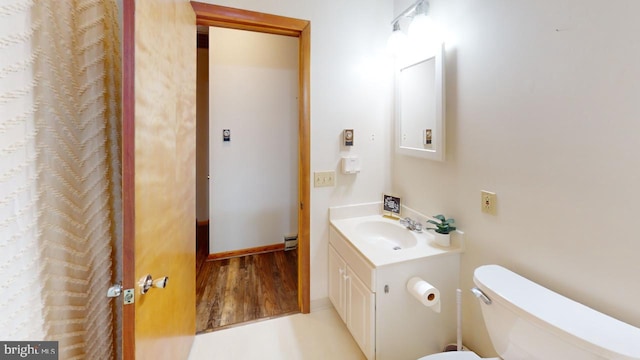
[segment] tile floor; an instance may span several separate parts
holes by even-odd
[[[323,360],[327,359],[354,360],[364,360],[364,356],[334,309],[330,306],[315,310],[307,315],[299,314],[261,321],[196,336],[188,360],[215,359],[251,360],[255,359],[268,360]]]

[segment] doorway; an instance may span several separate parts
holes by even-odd
[[[197,253],[206,255],[206,262],[198,262],[196,277],[196,332],[207,332],[253,320],[284,315],[299,311],[297,304],[297,258],[295,250],[295,244],[297,236],[298,172],[298,39],[293,37],[234,29],[199,26],[198,30],[196,172],[197,185],[196,198],[198,226],[201,237]],[[202,239],[207,231],[210,239]]]
[[[298,187],[296,205],[298,218],[297,225],[298,248],[294,253],[297,264],[296,278],[298,291],[297,302],[297,311],[309,313],[309,236],[310,198],[309,190],[310,180],[309,163],[310,159],[309,148],[309,57],[310,27],[307,21],[259,13],[207,4],[192,2],[192,6],[197,15],[197,25],[202,26],[213,26],[289,36],[298,39],[298,57],[299,65],[297,98],[298,108],[297,136],[298,140],[297,151],[297,183]],[[280,264],[287,261],[280,260]]]

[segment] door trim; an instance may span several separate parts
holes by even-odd
[[[135,287],[135,260],[134,256],[135,238],[135,102],[135,0],[123,0],[122,62],[122,187],[123,229],[122,259],[123,275],[123,289],[130,289]],[[122,305],[122,359],[135,359],[135,305]]]
[[[290,36],[299,38],[299,60],[298,111],[299,127],[298,134],[299,140],[298,173],[299,202],[298,219],[298,302],[301,313],[310,313],[310,166],[310,21],[297,19],[204,3],[192,1],[191,5],[196,15],[196,25],[212,26]]]

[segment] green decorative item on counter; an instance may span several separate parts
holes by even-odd
[[[452,226],[456,221],[452,218],[446,219],[445,215],[440,214],[435,216],[431,219],[427,220],[427,224],[428,223],[436,225],[436,228],[427,228],[441,234],[448,234],[456,229],[456,227]]]

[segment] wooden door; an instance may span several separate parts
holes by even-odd
[[[135,304],[123,306],[123,359],[187,359],[195,334],[195,127],[196,43],[195,15],[188,1],[177,0],[158,2],[125,0],[123,11],[123,195],[124,228],[123,253],[123,288],[135,290]],[[166,288],[153,288],[142,296],[137,282],[148,273],[155,279],[165,276],[169,278]]]
[[[255,13],[207,4],[192,3],[182,0],[168,0],[161,2],[123,0],[123,7],[123,236],[123,287],[137,291],[135,305],[123,305],[123,359],[186,359],[195,334],[195,98],[196,72],[196,12],[198,25],[230,27],[300,37],[299,147],[299,189],[300,193],[298,267],[300,309],[304,313],[309,313],[309,273],[310,178],[309,174],[310,122],[310,25],[308,21]],[[147,274],[157,277],[169,276],[167,289],[153,289],[147,294],[141,296],[136,282]]]

